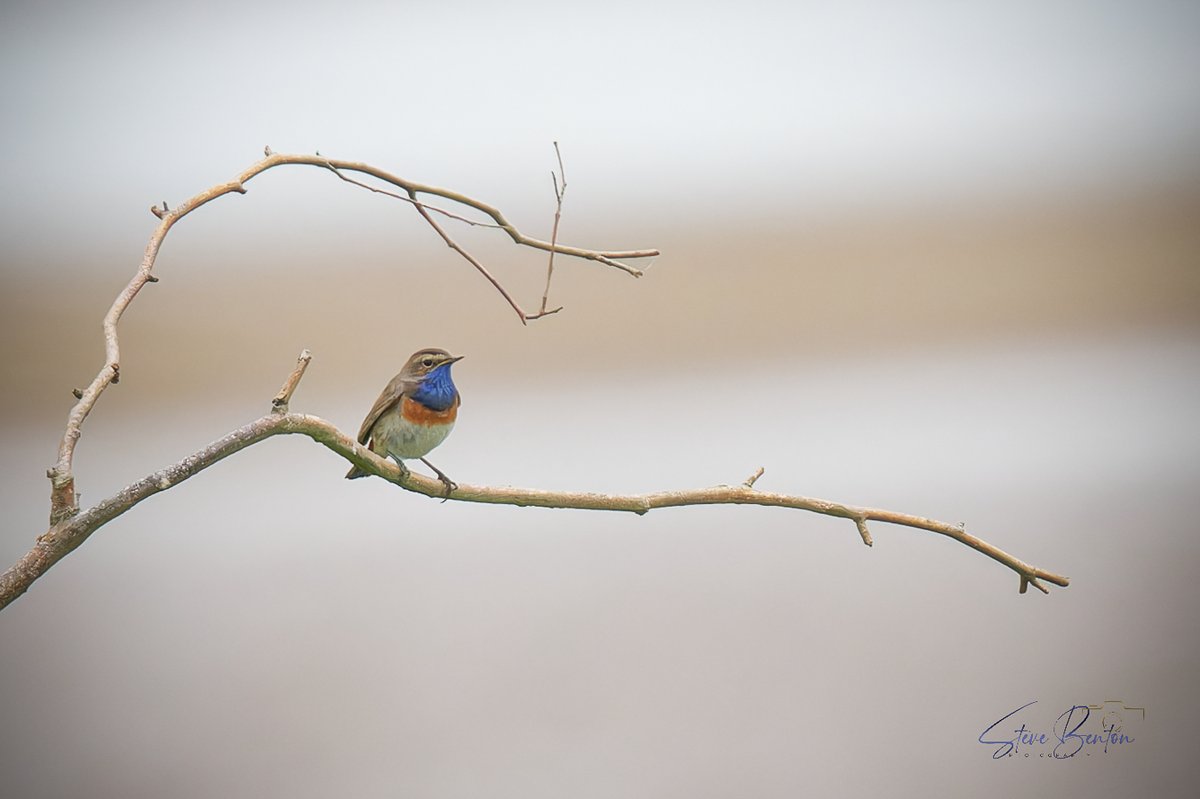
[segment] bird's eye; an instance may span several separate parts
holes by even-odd
[[[427,368],[433,367],[434,362],[432,358],[427,357],[422,360],[422,365]]]

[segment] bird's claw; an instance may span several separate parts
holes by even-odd
[[[422,457],[421,461],[432,470],[434,471],[438,479],[445,487],[445,493],[443,496],[443,502],[449,499],[452,492],[458,489],[458,485],[440,470],[426,459]]]

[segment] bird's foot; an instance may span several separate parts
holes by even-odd
[[[458,488],[458,485],[434,465],[424,458],[419,459],[427,466],[434,471],[438,479],[444,486],[446,490],[444,496],[443,501],[448,500],[452,492]]]

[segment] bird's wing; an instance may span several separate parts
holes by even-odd
[[[358,435],[358,441],[362,444],[367,444],[371,434],[372,429],[382,414],[399,402],[406,391],[410,387],[401,375],[397,375],[387,385],[376,401],[361,425]]]

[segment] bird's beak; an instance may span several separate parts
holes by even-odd
[[[449,365],[461,360],[464,356],[460,356],[456,356],[452,357],[445,361],[445,365]]]

